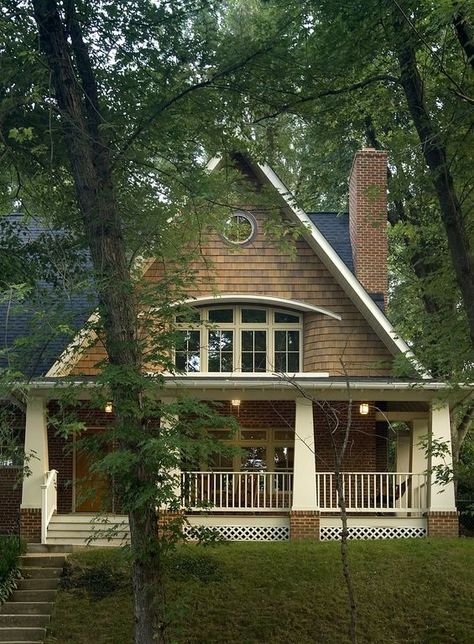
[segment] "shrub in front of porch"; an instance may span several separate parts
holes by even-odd
[[[0,605],[6,601],[17,586],[17,581],[19,577],[19,563],[20,557],[26,550],[24,542],[20,540],[17,536],[0,535]]]

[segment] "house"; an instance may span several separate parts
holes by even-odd
[[[427,457],[419,441],[426,435],[450,445],[450,401],[445,384],[430,378],[416,363],[411,377],[394,377],[394,362],[412,354],[384,314],[387,298],[386,154],[372,149],[363,149],[355,155],[350,176],[348,214],[302,212],[272,169],[239,154],[233,160],[245,177],[274,191],[289,222],[304,225],[294,258],[276,247],[262,226],[264,213],[240,209],[230,218],[227,238],[211,232],[203,242],[203,253],[215,263],[217,288],[206,287],[205,269],[198,263],[193,268],[202,274],[201,287],[188,294],[198,319],[211,322],[211,326],[180,322],[183,341],[174,356],[182,375],[165,375],[165,394],[170,400],[189,391],[202,400],[222,402],[225,413],[237,417],[240,429],[233,441],[244,453],[181,474],[183,507],[191,526],[210,525],[230,540],[337,539],[341,531],[335,486],[331,415],[334,409],[342,427],[348,414],[348,384],[353,402],[351,436],[343,467],[350,537],[366,539],[458,535],[458,526],[453,483],[442,485],[428,471],[440,463],[438,457]],[[80,351],[71,352],[63,346],[31,380],[24,418],[24,449],[37,455],[30,462],[31,475],[23,480],[22,489],[12,489],[13,468],[5,465],[0,471],[3,528],[12,522],[19,505],[21,532],[29,542],[58,543],[84,543],[99,505],[96,500],[78,501],[78,480],[89,472],[87,459],[48,425],[48,407],[54,404],[56,381],[66,375],[95,377],[97,362],[105,356],[99,343],[87,342],[79,333]],[[111,421],[111,410],[87,409],[83,417],[89,432],[104,432]],[[395,462],[390,468],[387,447],[394,421],[405,425],[396,435]],[[151,281],[160,279],[160,265],[150,262],[144,276]],[[76,318],[86,320],[91,311],[83,304]],[[111,514],[111,521],[126,527],[126,518]],[[209,166],[214,171],[223,161],[216,158]]]

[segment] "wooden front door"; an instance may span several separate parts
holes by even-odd
[[[88,512],[113,511],[113,484],[107,477],[92,470],[91,466],[96,458],[95,454],[82,450],[78,446],[75,450],[75,512]],[[89,436],[106,431],[104,428],[88,428],[85,436]]]

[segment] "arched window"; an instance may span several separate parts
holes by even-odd
[[[301,369],[302,313],[290,310],[242,305],[205,307],[195,309],[192,316],[176,315],[178,338],[175,350],[175,361],[177,369],[187,372],[226,373],[239,372],[247,373],[268,372],[298,373]]]

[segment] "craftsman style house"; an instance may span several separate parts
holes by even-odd
[[[203,242],[203,253],[213,262],[218,289],[202,287],[188,294],[196,319],[179,322],[182,340],[174,355],[181,375],[165,375],[165,394],[170,400],[189,391],[201,400],[222,401],[225,413],[237,417],[240,429],[232,442],[243,450],[238,457],[220,457],[196,470],[182,472],[182,505],[190,526],[210,525],[230,540],[334,539],[340,534],[331,432],[326,409],[337,409],[342,423],[347,416],[347,381],[353,399],[351,436],[343,466],[351,538],[386,538],[458,534],[453,483],[441,486],[429,470],[438,463],[434,456],[429,463],[419,440],[427,435],[450,444],[450,396],[439,397],[445,385],[432,379],[413,361],[413,377],[394,377],[394,360],[404,355],[412,359],[408,346],[396,333],[384,313],[387,300],[387,273],[386,154],[365,148],[354,157],[349,184],[349,214],[307,213],[299,209],[274,171],[239,154],[233,159],[244,175],[273,191],[287,220],[304,226],[302,236],[296,243],[296,256],[279,251],[263,228],[263,213],[242,208],[231,217],[228,236],[211,232]],[[88,473],[87,459],[48,425],[48,409],[54,402],[56,380],[67,375],[94,377],[104,353],[96,342],[83,342],[81,350],[73,353],[59,346],[56,357],[31,381],[24,423],[24,449],[37,455],[29,464],[31,472],[20,488],[12,490],[13,468],[5,463],[0,469],[2,529],[11,525],[19,507],[21,530],[26,539],[51,544],[84,543],[99,505],[97,500],[81,501],[77,494],[78,481]],[[89,433],[105,431],[112,415],[109,410],[89,410],[85,417]],[[146,279],[159,280],[160,265],[151,262],[146,269]],[[388,445],[395,435],[395,455],[389,463]],[[126,518],[111,514],[110,521],[122,524],[126,532]],[[210,170],[219,169],[221,158],[210,163]],[[227,440],[225,431],[213,433]],[[206,270],[196,263],[196,272]]]

